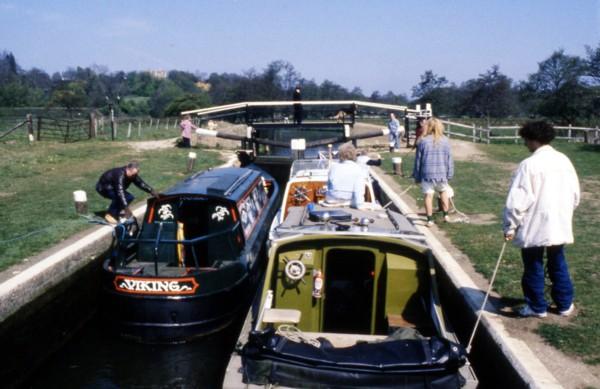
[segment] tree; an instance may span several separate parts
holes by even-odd
[[[557,50],[549,58],[539,63],[537,72],[529,76],[527,82],[521,84],[520,97],[527,104],[527,98],[533,112],[566,123],[575,123],[578,117],[585,115],[586,107],[590,99],[589,91],[582,82],[585,71],[584,63],[579,57],[566,55],[563,50]]]
[[[600,42],[597,48],[593,48],[589,46],[586,46],[586,49],[588,56],[586,63],[587,67],[586,71],[587,75],[593,79],[596,84],[600,84]]]
[[[461,113],[473,116],[485,116],[488,120],[488,127],[490,117],[504,117],[509,115],[513,112],[515,105],[515,94],[512,85],[512,80],[500,72],[498,65],[495,65],[485,73],[479,75],[479,78],[467,81],[462,88],[464,96],[462,104],[463,109]]]
[[[73,81],[68,83],[53,91],[51,96],[49,106],[61,106],[66,108],[71,117],[73,108],[86,106],[87,101],[87,97],[85,93],[83,82],[79,81]]]
[[[5,84],[11,82],[16,81],[20,72],[20,69],[13,54],[10,52],[3,51],[5,52],[0,53],[0,84]]]
[[[150,106],[150,112],[152,116],[159,117],[164,117],[166,107],[173,101],[181,96],[185,93],[175,83],[167,79],[162,82],[160,86],[156,91],[151,98],[149,102]]]
[[[449,83],[445,77],[434,74],[432,70],[427,70],[424,74],[420,76],[421,80],[418,85],[414,86],[412,90],[413,97],[419,100],[424,98],[429,95],[437,89],[439,89],[447,85]]]
[[[416,99],[414,103],[424,104],[431,103],[433,111],[438,115],[451,115],[457,113],[457,106],[459,99],[459,91],[454,85],[449,83],[445,77],[434,74],[431,70],[427,70],[421,77],[419,84],[412,88],[412,94]]]
[[[166,116],[177,116],[183,111],[191,110],[196,109],[203,108],[207,107],[211,105],[209,97],[207,93],[196,93],[194,94],[186,94],[172,101],[166,108],[164,114]]]

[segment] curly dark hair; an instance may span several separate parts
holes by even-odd
[[[519,133],[520,136],[525,139],[537,141],[544,145],[550,143],[555,137],[555,130],[551,123],[541,120],[539,121],[531,121],[527,122],[520,128]]]

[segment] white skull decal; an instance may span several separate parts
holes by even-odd
[[[172,210],[172,205],[168,204],[164,204],[159,208],[158,212],[160,219],[164,221],[165,220],[173,220],[174,216]]]

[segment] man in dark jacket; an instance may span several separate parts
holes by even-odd
[[[111,169],[103,173],[99,179],[96,186],[96,191],[102,196],[112,200],[105,217],[108,222],[112,224],[116,224],[122,210],[127,218],[131,217],[132,213],[128,206],[134,199],[133,195],[125,190],[133,183],[142,190],[150,194],[154,197],[158,197],[158,193],[141,179],[139,175],[139,164],[135,161],[131,161],[128,165]]]

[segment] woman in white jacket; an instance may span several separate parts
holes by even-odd
[[[579,203],[580,195],[579,181],[575,170],[569,158],[549,145],[555,136],[554,127],[543,121],[527,122],[518,132],[527,147],[533,154],[521,162],[513,177],[504,211],[504,235],[506,240],[512,240],[516,246],[521,247],[524,266],[522,285],[526,305],[517,312],[522,316],[546,317],[548,305],[544,296],[544,250],[547,255],[547,266],[550,279],[552,283],[551,296],[561,316],[569,316],[573,311],[573,289],[564,252],[564,244],[573,243],[572,218],[573,212]]]

